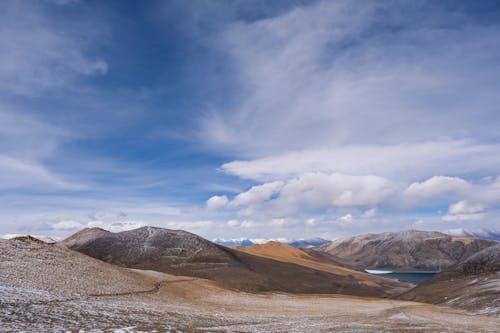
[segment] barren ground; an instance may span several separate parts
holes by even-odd
[[[17,242],[13,244],[0,240],[0,330],[6,332],[18,331],[39,332],[138,332],[331,332],[496,332],[500,324],[500,318],[474,315],[464,311],[420,303],[331,295],[297,295],[273,293],[261,294],[251,294],[223,289],[210,281],[169,275],[161,273],[122,269],[55,246],[48,248],[44,245]],[[35,269],[37,274],[31,274],[31,269]]]

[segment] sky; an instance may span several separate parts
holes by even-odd
[[[500,230],[500,6],[498,1],[307,1],[291,0],[163,1],[5,0],[0,13],[0,235],[29,234],[62,238],[88,226],[120,231],[147,225],[186,230],[208,238],[334,238],[355,234],[411,229],[449,231]]]

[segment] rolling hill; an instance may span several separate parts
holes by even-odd
[[[152,270],[177,275],[191,276],[213,280],[223,287],[251,292],[268,291],[280,291],[298,293],[340,293],[353,295],[387,297],[394,295],[408,288],[408,284],[395,282],[390,285],[395,289],[382,287],[376,284],[366,283],[360,279],[355,281],[347,274],[341,275],[289,262],[285,262],[250,254],[220,246],[189,232],[150,227],[144,227],[133,230],[116,233],[91,229],[83,230],[62,242],[70,248],[95,258],[124,267]]]

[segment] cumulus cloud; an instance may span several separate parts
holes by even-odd
[[[307,173],[295,178],[289,180],[282,188],[277,199],[277,203],[295,207],[303,207],[311,209],[357,207],[362,207],[373,206],[383,201],[393,194],[395,190],[393,184],[388,180],[384,178],[372,175],[364,176],[356,176],[337,173],[328,174],[322,173]]]
[[[453,204],[449,206],[448,212],[443,218],[444,221],[476,221],[481,220],[485,218],[485,211],[486,207],[480,203],[474,203],[464,200],[458,202]]]
[[[351,213],[347,214],[338,218],[337,221],[337,222],[344,223],[349,223],[353,221],[353,217]]]
[[[367,208],[372,207],[382,202],[394,194],[396,190],[395,186],[385,178],[374,176],[355,176],[336,173],[329,174],[323,173],[306,173],[297,177],[284,181],[276,181],[254,186],[249,190],[238,195],[226,205],[228,209],[237,209],[238,215],[256,218],[268,219],[270,224],[282,226],[292,223],[290,218],[294,218],[306,211],[322,211],[330,209],[342,209],[351,207],[360,208]],[[307,223],[314,225],[314,219]]]
[[[241,206],[248,205],[261,202],[267,200],[274,194],[280,191],[284,184],[282,181],[277,181],[268,183],[251,187],[248,191],[238,194],[231,202],[231,206]]]
[[[268,198],[239,205],[237,213],[270,223],[273,218],[294,217],[320,231],[327,216],[361,216],[350,224],[367,223],[376,215],[378,228],[406,227],[419,219],[417,210],[433,201],[444,210],[451,202],[461,200],[490,203],[500,196],[493,182],[479,184],[476,179],[497,173],[500,162],[496,105],[500,104],[498,89],[498,63],[493,61],[500,50],[499,25],[480,23],[452,5],[453,11],[444,4],[429,7],[431,2],[424,2],[415,7],[383,1],[359,4],[346,1],[319,1],[262,19],[236,22],[221,31],[217,44],[227,56],[234,69],[236,96],[229,109],[219,108],[201,118],[200,135],[209,148],[230,152],[236,157],[220,167],[227,174],[262,185],[282,180],[283,186]],[[426,228],[442,222],[440,213],[425,219]],[[396,207],[412,218],[394,217]],[[455,10],[463,14],[459,17],[446,15]]]
[[[455,195],[463,193],[472,186],[471,184],[463,179],[457,177],[435,176],[422,182],[416,182],[411,184],[404,192],[406,198],[411,201],[419,201],[448,195]]]
[[[454,204],[449,207],[449,213],[452,214],[468,214],[481,212],[485,210],[485,206],[483,204],[477,203],[472,203],[464,200],[458,202]]]
[[[216,196],[213,196],[206,201],[206,204],[207,208],[212,209],[217,209],[225,206],[228,204],[229,200],[226,195],[220,196],[214,195]]]

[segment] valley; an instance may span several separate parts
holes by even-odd
[[[184,270],[185,274],[174,274],[151,269],[126,267],[109,263],[69,249],[66,245],[85,244],[109,233],[93,230],[87,230],[61,243],[50,244],[28,237],[0,241],[0,331],[33,331],[128,332],[398,332],[495,332],[500,323],[497,311],[481,312],[476,307],[460,308],[451,303],[436,305],[421,302],[440,303],[425,298],[418,287],[356,271],[319,256],[310,256],[311,252],[275,242],[222,253],[233,253],[243,267],[257,268],[264,264],[269,270],[255,273],[266,278],[268,273],[272,282],[264,285],[269,290],[255,290],[255,284],[250,287],[241,284],[242,276],[231,289],[217,275],[201,277],[198,272]],[[129,258],[134,258],[134,254],[145,255],[145,250],[160,241],[169,253],[184,253],[195,244],[203,244],[214,251],[224,250],[192,234],[181,233],[183,242],[175,241],[179,234],[165,229],[153,231],[146,228],[130,234],[137,242],[129,247]],[[332,291],[326,293],[316,287],[309,286],[305,268],[311,269],[312,274],[330,277]],[[279,275],[270,274],[270,264],[279,269],[286,266],[288,274],[297,274],[303,281],[299,284],[280,285]],[[356,295],[352,283],[366,285],[369,290],[386,289],[385,294],[376,296]],[[498,309],[498,285],[490,279],[489,304]],[[170,258],[171,262],[182,266],[179,261]],[[142,240],[138,235],[148,235]],[[490,269],[497,272],[497,265]],[[295,291],[285,290],[294,287]]]

